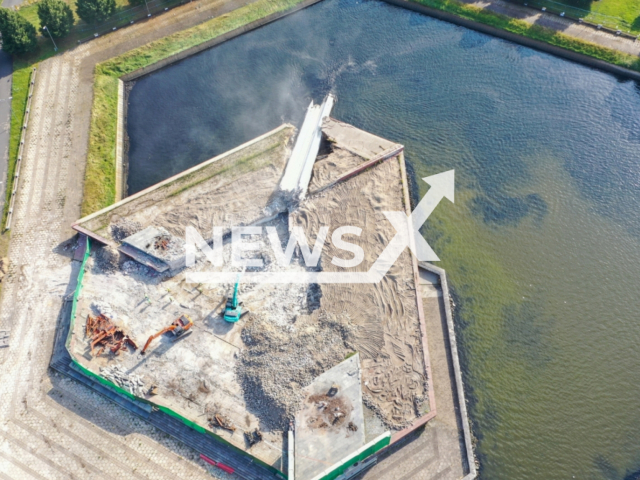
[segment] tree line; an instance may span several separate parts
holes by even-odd
[[[15,55],[25,54],[34,50],[37,44],[37,32],[35,26],[27,20],[16,11],[6,8],[0,8],[0,32],[2,36],[2,49],[10,54]],[[60,38],[66,36],[74,25],[74,15],[69,5],[62,0],[41,0],[36,5],[41,27],[41,33],[46,36],[50,35],[54,38]],[[76,15],[88,24],[97,24],[104,21],[115,12],[116,8],[115,0],[76,0]],[[144,0],[132,0],[131,3],[141,4]]]

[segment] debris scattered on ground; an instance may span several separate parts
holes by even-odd
[[[245,438],[250,447],[262,441],[262,434],[259,429],[255,429],[254,431],[244,433]]]
[[[128,391],[132,394],[139,397],[145,397],[145,388],[143,380],[138,375],[132,374],[128,374],[122,366],[115,365],[111,367],[104,367],[100,368],[100,374],[105,378],[111,381],[120,387]]]
[[[141,223],[122,218],[115,223],[111,224],[110,229],[112,237],[115,241],[120,242],[124,239],[142,230],[142,226]]]
[[[308,402],[314,404],[316,408],[316,414],[308,419],[307,422],[310,428],[316,428],[339,427],[345,422],[351,412],[352,407],[346,403],[343,397],[336,396],[338,389],[333,385],[328,393],[309,396]]]
[[[168,235],[158,235],[155,239],[154,244],[154,248],[157,250],[167,250],[171,237]]]
[[[85,334],[90,340],[90,348],[92,356],[99,356],[106,350],[114,355],[118,355],[120,350],[126,346],[130,346],[135,350],[138,348],[135,342],[119,327],[114,324],[110,318],[102,313],[96,317],[88,314],[86,325]]]
[[[225,416],[219,413],[215,413],[209,420],[209,423],[215,426],[234,432],[236,428],[230,420]]]
[[[258,315],[251,315],[242,332],[242,339],[247,348],[242,353],[237,369],[237,373],[248,407],[258,415],[265,428],[285,430],[297,411],[304,395],[302,389],[311,383],[313,379],[328,369],[344,360],[345,350],[352,349],[354,334],[348,318],[338,319],[325,312],[316,311],[311,315],[298,315],[292,329],[283,329]]]
[[[359,429],[358,428],[353,422],[349,422],[348,427],[347,425],[348,430],[355,432]]]

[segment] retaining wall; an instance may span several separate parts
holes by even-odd
[[[439,276],[442,291],[448,334],[449,343],[454,371],[459,412],[463,431],[465,449],[469,468],[469,472],[462,480],[472,480],[476,478],[477,472],[470,428],[469,424],[467,408],[461,371],[454,325],[446,271],[427,262],[419,262],[420,267]]]

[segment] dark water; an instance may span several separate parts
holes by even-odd
[[[327,0],[320,4],[224,44],[139,81],[131,93],[128,126],[131,139],[129,188],[131,194],[288,121],[298,124],[310,98],[319,100],[331,90],[338,96],[333,116],[405,145],[418,196],[427,191],[422,176],[456,168],[456,205],[444,201],[431,217],[424,232],[448,271],[456,294],[456,314],[477,449],[484,479],[632,479],[640,469],[640,183],[640,91],[634,83],[436,20],[373,1]]]

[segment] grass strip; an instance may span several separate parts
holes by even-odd
[[[116,183],[116,148],[118,93],[118,78],[113,76],[96,74],[94,81],[94,93],[90,129],[90,136],[82,206],[82,216],[99,210],[115,202]]]
[[[147,66],[272,14],[288,10],[299,4],[303,0],[258,0],[258,1],[188,29],[181,31],[115,57],[97,65],[95,69],[94,92],[89,139],[89,146],[82,205],[82,217],[113,204],[115,200],[117,105],[117,92],[118,78],[126,74]]]
[[[461,3],[454,0],[410,0],[415,3],[446,12],[451,13],[463,18],[481,23],[516,34],[599,59],[609,63],[637,71],[640,71],[640,59],[636,56],[627,54],[561,33],[551,29],[516,19],[471,5]]]
[[[22,129],[28,96],[30,79],[32,70],[32,64],[25,62],[15,61],[13,65],[14,69],[12,83],[11,115],[10,128],[9,150],[5,199],[5,203],[6,207],[2,221],[2,229],[4,225],[8,211],[9,202],[13,188],[13,184]]]

